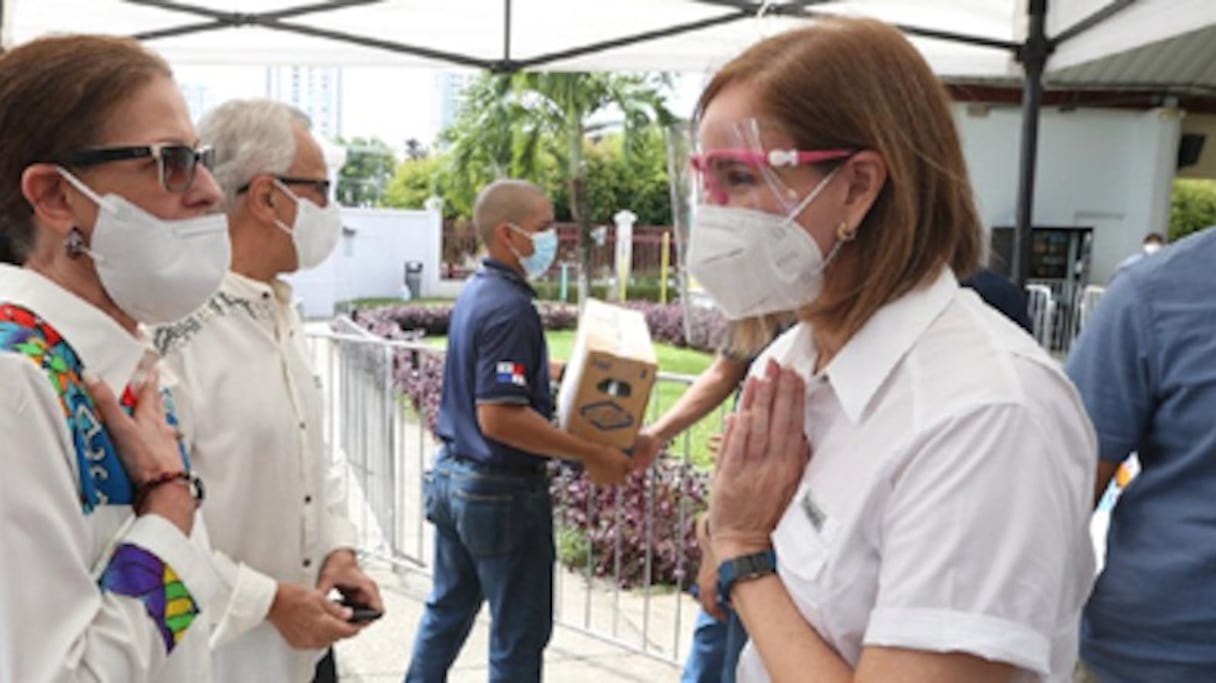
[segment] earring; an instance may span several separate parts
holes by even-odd
[[[65,241],[65,246],[68,256],[73,259],[78,258],[87,251],[87,246],[83,234],[79,228],[73,227]]]
[[[849,228],[848,222],[843,219],[838,226],[836,232],[838,239],[843,242],[848,242],[855,239],[857,232],[855,228]]]

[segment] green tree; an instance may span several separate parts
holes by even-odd
[[[405,144],[405,155],[408,160],[418,160],[429,156],[430,150],[418,140],[415,138],[408,138]]]
[[[625,207],[635,212],[641,225],[670,225],[671,213],[664,138],[658,131],[640,131],[638,151],[631,155],[625,155],[622,136],[618,133],[610,133],[588,141],[585,151],[591,220],[596,224],[610,223],[615,212]],[[386,188],[383,205],[396,208],[422,208],[425,200],[433,194],[445,197],[444,214],[450,219],[470,218],[471,205],[476,193],[492,175],[469,182],[470,173],[445,173],[453,165],[446,152],[420,159],[405,159]],[[541,170],[533,178],[553,199],[558,221],[570,222],[569,186],[560,176],[561,169],[551,160],[547,160]]]
[[[477,80],[468,92],[455,124],[442,138],[451,147],[446,174],[455,174],[477,187],[494,178],[507,176],[526,177],[542,182],[554,174],[569,186],[565,201],[572,219],[579,224],[580,239],[579,298],[589,291],[591,251],[591,199],[588,185],[587,136],[602,131],[607,125],[592,123],[596,116],[604,117],[614,109],[623,117],[623,149],[631,156],[643,147],[642,131],[656,124],[665,125],[674,119],[665,106],[664,95],[671,85],[665,76],[641,76],[574,72],[520,73],[509,75],[487,75]]]
[[[652,128],[637,132],[633,153],[625,153],[623,135],[611,133],[592,141],[586,146],[585,153],[591,221],[596,224],[611,223],[616,212],[627,208],[638,215],[638,225],[671,225],[671,211],[667,171],[665,142],[661,131]],[[569,213],[562,208],[569,205],[569,185],[558,182],[547,188],[552,194],[561,220],[570,220]]]
[[[398,166],[394,175],[387,184],[382,203],[386,207],[410,209],[422,209],[426,199],[433,195],[441,194],[440,185],[442,158],[432,156],[428,157],[406,159]]]
[[[369,138],[356,137],[349,140],[337,139],[338,143],[346,147],[347,153],[346,163],[339,172],[337,195],[338,202],[345,206],[379,206],[382,202],[387,184],[394,174],[397,164],[392,148],[380,138]]]
[[[1193,179],[1179,179],[1174,182],[1171,211],[1170,240],[1174,241],[1192,233],[1216,224],[1216,181]]]

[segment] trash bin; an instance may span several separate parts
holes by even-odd
[[[409,292],[410,296],[410,300],[418,300],[421,296],[421,288],[422,274],[424,263],[417,261],[407,261],[405,264],[405,285]]]

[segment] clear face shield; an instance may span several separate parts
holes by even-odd
[[[668,165],[674,235],[681,272],[685,270],[691,227],[697,207],[701,205],[746,208],[787,216],[796,211],[814,189],[809,180],[814,177],[810,165],[849,158],[856,149],[799,150],[792,147],[789,137],[775,124],[752,118],[728,126],[699,130],[685,121],[667,128]]]
[[[695,301],[697,290],[703,288],[728,318],[738,319],[793,310],[816,297],[822,286],[822,271],[836,250],[824,257],[797,219],[831,182],[837,171],[824,172],[813,165],[847,159],[856,151],[851,149],[801,150],[780,127],[756,118],[698,129],[695,143],[690,140],[683,174],[673,158],[672,179],[677,221],[677,237],[683,271],[694,276],[688,283]],[[683,191],[684,201],[680,202],[677,193]]]
[[[849,158],[855,151],[850,149],[829,149],[803,150],[795,148],[790,137],[776,124],[761,119],[751,118],[725,125],[701,126],[689,159],[693,178],[694,206],[705,205],[749,209],[787,216],[791,216],[815,189],[816,171],[812,165]]]

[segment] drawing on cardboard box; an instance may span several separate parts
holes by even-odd
[[[574,346],[558,395],[558,417],[560,426],[571,433],[595,442],[626,449],[632,446],[642,422],[657,373],[657,361],[643,313],[593,300],[588,300],[580,318]]]
[[[630,427],[634,424],[633,418],[625,408],[610,400],[609,400],[585,405],[580,411],[581,415],[596,428],[604,431],[622,429]]]

